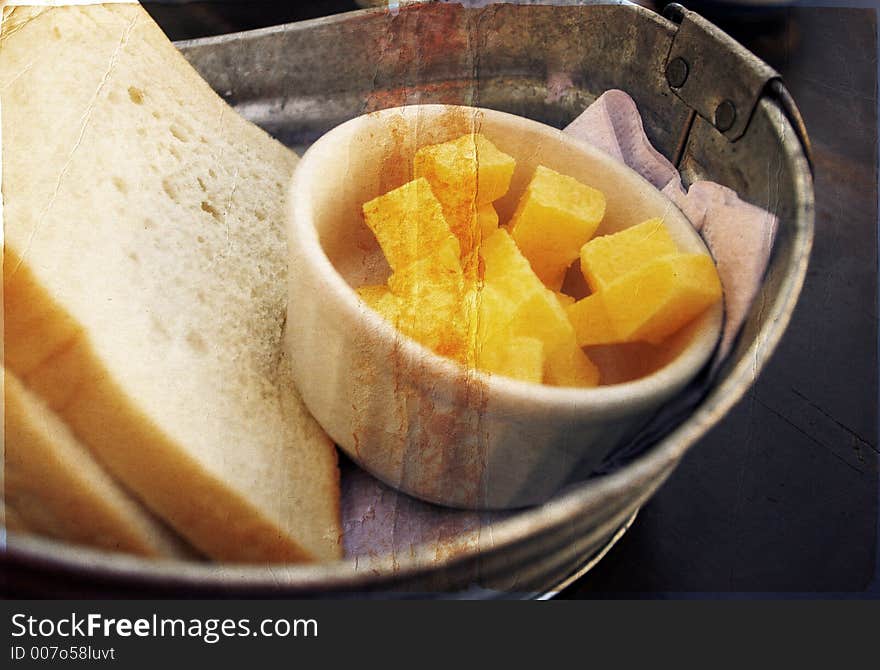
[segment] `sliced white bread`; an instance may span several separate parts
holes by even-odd
[[[282,218],[285,187],[297,160],[293,153],[236,114],[202,80],[138,4],[8,9],[0,36],[0,100],[2,106],[5,243],[4,273],[5,363],[61,417],[115,477],[197,549],[215,559],[241,562],[329,560],[341,555],[337,456],[331,441],[306,411],[285,369],[281,346],[286,300],[286,250]]]
[[[91,452],[78,441],[67,426],[40,399],[35,396],[9,371],[4,372],[4,445],[5,449],[4,490],[5,521],[8,528],[99,548],[153,557],[192,558],[193,552],[119,485],[95,460]]]

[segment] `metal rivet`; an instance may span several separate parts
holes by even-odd
[[[668,63],[666,71],[667,80],[670,86],[674,88],[679,88],[684,85],[688,77],[689,71],[688,63],[682,57],[677,57]]]
[[[729,100],[724,100],[716,107],[714,118],[714,125],[720,132],[725,132],[733,126],[736,119],[736,109],[733,103]]]

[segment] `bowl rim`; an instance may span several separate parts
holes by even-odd
[[[631,381],[588,388],[559,387],[522,381],[471,369],[440,355],[401,333],[379,314],[366,306],[327,256],[312,220],[312,188],[322,173],[320,169],[309,169],[312,163],[326,159],[328,146],[372,120],[403,115],[409,123],[425,112],[436,115],[449,111],[474,111],[509,126],[526,126],[556,142],[562,142],[641,183],[662,196],[661,192],[635,171],[592,145],[536,120],[492,109],[462,105],[414,104],[383,109],[354,117],[328,131],[305,152],[297,166],[288,189],[287,226],[289,243],[299,245],[297,257],[310,264],[323,280],[321,288],[328,290],[323,298],[333,299],[335,306],[344,310],[344,317],[361,328],[367,337],[379,339],[385,346],[393,344],[404,368],[417,367],[424,371],[414,382],[436,395],[461,382],[463,374],[481,384],[488,396],[501,405],[538,413],[553,412],[565,417],[584,416],[584,412],[612,419],[655,408],[697,375],[718,346],[723,320],[723,298],[697,318],[703,322],[688,344],[670,361],[650,374]],[[711,258],[711,254],[697,231],[673,202],[667,199],[663,216],[679,220],[673,225],[682,229]],[[452,384],[437,386],[436,379],[450,380]]]

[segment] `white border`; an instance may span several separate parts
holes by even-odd
[[[108,4],[139,4],[137,0],[4,0],[0,0],[0,9],[7,7],[24,6],[40,6],[53,7],[83,5]]]

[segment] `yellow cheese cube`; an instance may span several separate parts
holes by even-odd
[[[402,332],[444,356],[458,357],[465,344],[463,340],[464,334],[455,328],[465,292],[463,273],[459,260],[457,242],[445,243],[436,251],[393,273],[387,282],[391,293],[398,298],[400,307],[397,317],[397,326]]]
[[[463,256],[467,256],[479,241],[482,205],[487,205],[504,195],[508,189],[515,165],[514,159],[500,151],[481,133],[465,135],[449,142],[423,147],[416,152],[413,164],[415,176],[427,179],[440,203],[452,231],[460,240]]]
[[[499,218],[497,212],[492,204],[480,205],[476,212],[477,226],[480,231],[480,240],[487,239],[499,228]]]
[[[597,386],[600,380],[600,371],[596,366],[576,343],[573,335],[566,343],[558,347],[546,356],[545,375],[544,382],[555,386],[574,387],[592,387]]]
[[[556,294],[543,285],[506,231],[501,229],[485,241],[481,250],[484,272],[484,293],[490,289],[494,291],[508,303],[502,308],[508,316],[510,335],[536,338],[544,344],[546,382],[561,385],[593,386],[598,383],[598,370],[577,345],[575,332]]]
[[[676,253],[677,248],[661,218],[654,218],[614,234],[594,238],[585,244],[580,251],[580,265],[584,276],[593,291],[600,291],[616,279],[658,257]]]
[[[539,165],[532,179],[519,202],[510,224],[512,235],[520,249],[544,284],[555,291],[561,287],[567,269],[578,256],[580,249],[593,235],[604,215],[606,202],[603,193],[572,178]]]
[[[480,357],[489,342],[502,340],[510,336],[509,326],[513,311],[513,305],[497,291],[490,287],[465,280],[464,289],[460,302],[459,308],[448,326],[454,333],[454,337],[459,346],[459,350],[452,357],[472,368],[485,368],[479,364]]]
[[[449,238],[430,253],[407,265],[396,270],[388,279],[388,286],[392,293],[402,298],[408,298],[436,290],[454,292],[458,298],[463,290],[463,275],[459,257],[457,240]]]
[[[454,296],[442,290],[422,293],[410,299],[399,300],[400,309],[395,322],[396,327],[404,334],[431,349],[442,356],[457,358],[462,348],[462,344],[456,332],[448,326],[454,317],[457,305]]]
[[[386,285],[365,285],[356,289],[356,292],[363,301],[370,307],[375,309],[375,305],[379,304],[384,297],[391,293]]]
[[[577,343],[581,346],[587,346],[620,342],[626,341],[616,332],[605,304],[604,296],[598,293],[594,293],[566,307],[566,313],[575,330],[577,337]]]
[[[452,141],[423,147],[416,152],[414,159],[414,176],[427,178],[441,201],[467,198],[479,205],[491,203],[501,197],[507,192],[515,166],[515,159],[497,149],[493,143],[480,133],[464,135]]]
[[[356,292],[367,305],[386,319],[395,325],[400,311],[400,306],[399,299],[384,285],[367,285],[356,289]]]
[[[567,312],[576,329],[578,342],[581,346],[622,342],[644,341],[656,344],[695,318],[720,299],[722,294],[720,282],[714,264],[709,256],[701,254],[674,254],[658,258],[624,275],[599,292],[594,294],[570,307]]]
[[[478,368],[487,372],[534,383],[542,383],[544,374],[544,347],[541,341],[535,338],[519,336],[512,337],[497,337],[483,343],[477,363]]]
[[[577,344],[575,331],[556,295],[545,289],[525,300],[514,310],[511,328],[512,332],[537,338],[544,343],[545,367],[545,382],[552,385],[563,386],[596,386],[599,381],[599,371]]]
[[[516,305],[513,313],[514,333],[536,337],[545,343],[547,356],[552,356],[553,351],[557,348],[575,340],[573,328],[558,300],[553,293],[546,289],[542,292],[533,294]]]
[[[478,250],[482,242],[499,229],[499,218],[497,212],[492,204],[480,205],[473,213],[476,218],[475,222],[469,226],[469,230],[473,231],[469,244],[471,244],[470,250],[465,252],[464,243],[462,247],[462,263],[466,278],[472,281],[479,281],[481,274],[479,267],[479,259]]]
[[[472,366],[491,372],[538,383],[542,381],[561,386],[595,386],[599,380],[599,371],[576,344],[573,328],[565,321],[560,311],[548,306],[546,289],[517,305],[488,282],[479,291],[477,304],[478,314]],[[541,375],[536,369],[539,353],[536,343],[540,344]]]
[[[575,298],[559,291],[555,291],[554,293],[558,301],[563,308],[567,308],[572,305],[576,302]]]
[[[509,233],[502,228],[483,241],[480,250],[483,269],[483,279],[513,301],[521,300],[536,292],[542,292],[546,289],[514,242]]]
[[[488,283],[476,287],[470,306],[471,331],[474,345],[477,349],[477,355],[484,343],[493,339],[510,335],[509,326],[514,314],[515,305],[497,289]]]
[[[438,353],[484,371],[526,381],[567,386],[595,386],[599,380],[599,371],[577,344],[576,333],[563,308],[574,299],[547,288],[509,234],[498,226],[498,215],[490,202],[508,189],[514,161],[497,150],[481,136],[475,135],[425,149],[415,161],[422,175],[429,175],[434,184],[423,176],[364,205],[365,220],[377,238],[393,270],[386,286],[364,286],[357,290],[364,302],[394,324],[399,331]],[[555,188],[564,196],[565,176],[553,174],[564,182]],[[547,195],[539,179],[532,181],[538,185],[539,195]]]
[[[481,250],[485,286],[496,291],[510,303],[510,320],[517,323],[520,334],[538,337],[551,348],[559,341],[563,340],[572,328],[556,295],[542,284],[505,229],[501,229],[485,241]]]
[[[445,218],[440,203],[433,193],[430,185],[426,179],[416,179],[364,204],[363,211],[366,224],[374,233],[391,268],[396,271],[431,253],[441,246],[455,239]]]

